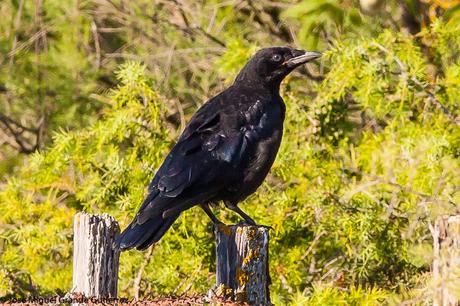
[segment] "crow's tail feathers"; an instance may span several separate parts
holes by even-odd
[[[139,250],[144,250],[154,243],[158,242],[171,226],[180,214],[163,219],[161,216],[149,220],[142,224],[137,223],[137,217],[117,238],[115,242],[115,247],[123,250],[127,250],[135,247]]]

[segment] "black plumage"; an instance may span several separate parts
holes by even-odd
[[[209,208],[208,204],[223,201],[227,207],[241,215],[248,224],[256,223],[236,205],[257,190],[267,175],[275,159],[282,137],[285,106],[279,92],[280,83],[294,68],[320,56],[319,52],[308,52],[287,47],[273,47],[260,50],[252,57],[237,76],[233,85],[208,101],[196,112],[149,185],[148,194],[131,224],[119,236],[115,243],[123,250],[135,247],[142,250],[159,240],[184,210],[199,204],[214,222],[219,222]]]

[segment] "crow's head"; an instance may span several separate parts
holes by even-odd
[[[247,84],[252,86],[257,85],[261,85],[265,87],[271,87],[275,89],[279,88],[281,81],[292,71],[297,67],[312,60],[320,57],[321,53],[317,52],[300,50],[287,47],[272,47],[259,50],[247,63],[238,75],[235,81],[236,84],[240,83]]]

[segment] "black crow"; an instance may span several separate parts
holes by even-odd
[[[227,207],[240,215],[248,224],[255,225],[254,221],[236,205],[256,191],[267,175],[275,159],[282,137],[285,112],[285,105],[279,93],[280,83],[295,68],[309,61],[320,57],[322,53],[299,50],[288,47],[273,47],[260,50],[250,59],[240,72],[231,86],[207,102],[196,112],[149,185],[148,194],[132,222],[117,238],[116,245],[123,250],[135,247],[141,251],[160,239],[184,210],[199,204],[215,224],[220,222],[210,210],[209,204],[223,201]]]

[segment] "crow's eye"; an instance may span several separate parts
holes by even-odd
[[[276,54],[272,56],[272,60],[275,62],[277,62],[281,61],[282,57],[281,55],[277,54]]]

